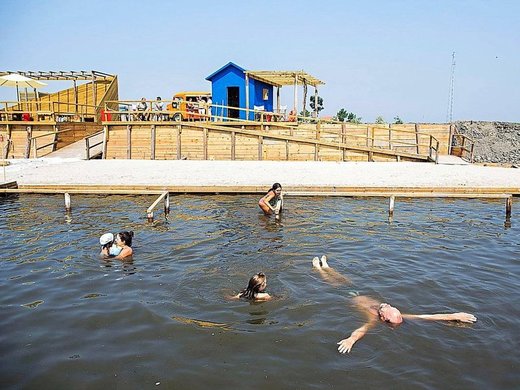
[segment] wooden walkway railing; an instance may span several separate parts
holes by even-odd
[[[341,128],[341,135],[333,133],[336,137],[337,141],[324,137],[318,126],[315,137],[306,137],[293,135],[277,134],[270,129],[246,129],[245,126],[237,127],[211,122],[181,122],[174,124],[162,122],[149,122],[150,138],[148,147],[141,140],[140,148],[148,148],[150,159],[156,159],[157,129],[163,128],[162,134],[164,138],[172,140],[171,147],[176,149],[174,154],[178,160],[183,158],[181,135],[185,129],[198,131],[197,141],[192,141],[202,145],[202,159],[208,159],[210,146],[209,139],[211,132],[225,133],[229,135],[229,145],[225,149],[230,151],[227,159],[236,160],[237,140],[238,135],[257,138],[257,160],[263,160],[265,144],[266,140],[277,141],[285,144],[285,160],[290,160],[290,144],[308,145],[314,148],[313,160],[319,160],[320,148],[325,148],[337,150],[339,154],[339,160],[345,161],[346,151],[353,151],[366,153],[372,162],[375,154],[394,158],[398,161],[402,158],[418,161],[431,161],[438,162],[439,148],[439,143],[434,136],[428,136],[429,144],[413,143],[390,139],[393,133],[410,133],[415,136],[413,132],[403,131],[392,129],[385,129],[390,137],[388,144],[389,148],[385,148],[380,145],[376,146],[376,140],[373,132],[366,137],[346,134],[345,128]],[[126,128],[126,158],[133,158],[132,136],[133,126],[129,124],[122,126],[116,122],[105,122],[104,126],[109,136],[113,129]],[[422,149],[427,150],[426,154],[398,150],[401,145],[416,151]],[[144,122],[140,122],[135,125],[140,127],[147,126]],[[165,128],[170,135],[165,136]],[[364,139],[361,145],[359,138]],[[352,138],[356,142],[348,142]]]

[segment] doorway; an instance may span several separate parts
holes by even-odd
[[[227,87],[227,105],[233,107],[239,107],[239,87]],[[239,110],[230,108],[228,110],[228,117],[236,119],[239,118]]]

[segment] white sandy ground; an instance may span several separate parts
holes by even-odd
[[[514,193],[520,193],[520,169],[478,166],[469,164],[461,165],[402,162],[315,162],[243,161],[201,161],[179,160],[160,161],[140,160],[94,160],[86,161],[74,158],[42,158],[32,159],[10,160],[10,165],[5,168],[5,181],[3,167],[0,167],[0,182],[17,181],[19,185],[95,185],[134,186],[138,185],[161,186],[257,186],[268,188],[275,182],[280,182],[285,187],[313,186],[325,189],[337,186],[344,187],[372,187],[383,188],[402,187],[439,188],[507,188]]]

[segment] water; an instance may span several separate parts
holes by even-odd
[[[156,387],[185,389],[228,388],[278,389],[379,388],[514,388],[520,383],[519,324],[520,224],[513,214],[513,227],[504,229],[504,202],[473,200],[397,200],[394,221],[388,224],[386,199],[319,198],[287,198],[285,214],[280,222],[260,215],[255,196],[177,196],[171,198],[172,213],[166,222],[161,214],[152,225],[145,222],[145,209],[154,201],[154,197],[72,196],[73,215],[65,216],[62,196],[23,195],[0,199],[0,306],[0,384],[2,388],[51,389],[115,388],[136,389]],[[475,325],[451,325],[446,323],[407,321],[395,330],[381,323],[355,345],[350,355],[339,355],[336,343],[364,322],[364,317],[349,304],[352,292],[364,294],[392,303],[404,312],[421,313],[463,311],[473,313],[480,319]],[[134,262],[104,261],[98,257],[98,240],[101,233],[134,230]],[[257,304],[226,299],[245,286],[249,277],[260,270],[268,275],[268,291],[278,297],[273,301]],[[326,254],[331,265],[352,280],[352,286],[331,286],[311,269],[311,257]]]

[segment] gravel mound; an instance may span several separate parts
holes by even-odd
[[[458,121],[454,123],[457,133],[465,135],[473,139],[475,143],[474,156],[474,162],[479,163],[491,163],[520,165],[520,123],[496,122],[464,121]]]

